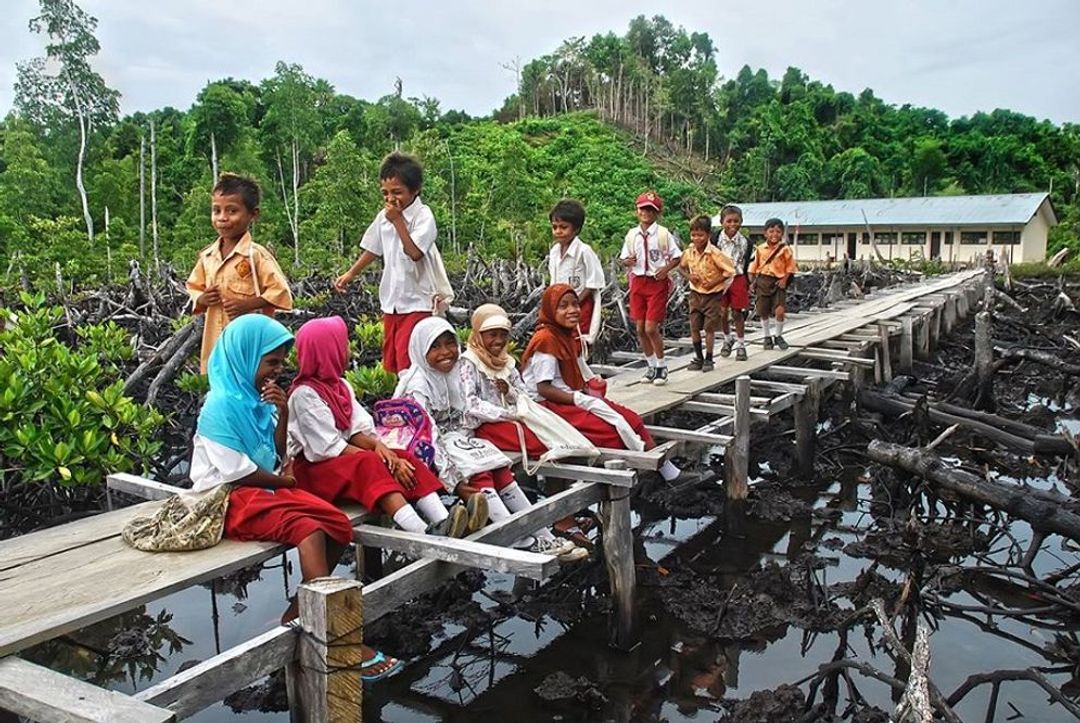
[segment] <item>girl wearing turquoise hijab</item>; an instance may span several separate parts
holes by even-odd
[[[220,484],[231,484],[223,536],[240,541],[271,541],[295,546],[298,550],[302,581],[330,575],[340,556],[353,537],[352,526],[347,516],[332,504],[296,487],[295,477],[281,469],[284,459],[288,418],[287,396],[276,381],[284,369],[285,357],[294,337],[282,324],[264,315],[248,314],[228,324],[212,350],[208,364],[210,390],[198,418],[190,474],[195,491],[209,490]],[[401,668],[402,662],[365,647],[362,676],[365,681],[381,679]],[[281,617],[283,625],[299,616],[295,600]]]

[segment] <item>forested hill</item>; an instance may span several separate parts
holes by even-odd
[[[396,147],[418,154],[428,168],[424,200],[434,208],[451,261],[470,247],[481,254],[523,253],[535,261],[549,243],[546,212],[557,198],[568,194],[585,200],[589,214],[584,237],[613,250],[632,219],[632,198],[644,187],[656,188],[668,201],[668,219],[678,228],[692,212],[716,210],[723,201],[1049,190],[1062,223],[1051,243],[1077,243],[1080,130],[1005,111],[951,120],[938,110],[886,105],[867,89],[857,96],[810,79],[792,67],[779,82],[746,67],[733,80],[718,77],[713,39],[673,26],[662,17],[634,19],[626,33],[570,39],[549,55],[521,65],[519,89],[491,118],[473,119],[458,111],[443,112],[436,98],[413,98],[403,89],[372,102],[343,95],[296,64],[279,63],[273,76],[258,83],[229,79],[208,83],[185,111],[172,108],[120,117],[118,96],[88,62],[98,53],[94,19],[78,11],[67,23],[85,43],[51,43],[47,63],[31,61],[19,65],[15,109],[0,124],[0,267],[4,286],[22,276],[53,279],[57,262],[64,277],[91,283],[123,274],[129,257],[171,264],[181,274],[191,265],[195,251],[213,239],[208,217],[208,193],[216,169],[252,174],[263,183],[266,201],[254,235],[269,244],[292,274],[339,270],[381,202],[376,175],[380,157]],[[45,73],[54,67],[71,70],[88,102],[79,106]],[[42,0],[43,12],[61,12],[76,6]],[[85,195],[76,186],[80,168]]]

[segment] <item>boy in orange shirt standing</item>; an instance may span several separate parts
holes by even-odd
[[[715,332],[720,320],[723,293],[728,286],[735,272],[731,259],[718,248],[710,243],[711,220],[707,215],[695,217],[690,226],[690,245],[680,258],[680,270],[688,276],[690,285],[689,312],[691,335],[695,356],[688,366],[690,370],[712,371],[714,367],[713,354]],[[704,356],[701,334],[703,328],[705,333]]]
[[[253,179],[229,173],[222,173],[213,189],[211,216],[212,224],[220,236],[215,242],[201,251],[186,284],[195,314],[205,314],[200,359],[200,372],[206,373],[208,360],[215,343],[228,322],[244,314],[258,312],[272,316],[277,309],[288,310],[292,308],[292,299],[287,279],[273,255],[265,248],[251,240],[250,227],[258,217],[261,194],[258,184]]]
[[[755,310],[762,322],[764,332],[763,349],[770,350],[775,347],[785,351],[789,346],[782,336],[785,313],[786,291],[790,281],[797,269],[792,250],[784,241],[785,225],[779,218],[769,218],[765,225],[766,243],[756,246],[754,258],[748,269],[754,284],[756,297]],[[776,335],[771,334],[771,320],[775,315]]]

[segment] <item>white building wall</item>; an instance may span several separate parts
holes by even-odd
[[[1041,208],[1021,231],[1020,258],[1016,258],[1014,253],[1014,261],[1041,261],[1046,258],[1048,233],[1050,227]]]

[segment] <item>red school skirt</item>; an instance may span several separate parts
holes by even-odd
[[[352,526],[347,516],[332,504],[301,489],[278,489],[273,491],[257,487],[237,486],[230,492],[223,537],[239,541],[271,541],[295,546],[311,535],[320,531],[341,544],[349,544],[353,538]]]
[[[614,426],[586,410],[573,405],[562,404],[544,400],[539,403],[562,417],[572,425],[597,447],[620,449],[626,448]],[[645,428],[644,422],[638,414],[627,408],[605,398],[606,403],[623,417],[643,440],[647,449],[654,447],[655,443],[651,435]]]
[[[382,497],[395,492],[401,493],[409,501],[417,500],[433,492],[443,492],[444,486],[426,465],[407,452],[397,452],[398,456],[414,465],[416,483],[412,489],[407,489],[394,478],[380,458],[372,451],[364,451],[355,454],[343,454],[325,461],[312,463],[299,456],[294,462],[294,472],[299,488],[307,491],[323,500],[334,503],[352,502],[361,504],[370,511],[376,511],[378,502]]]
[[[413,329],[419,321],[432,315],[430,311],[421,311],[398,314],[394,313],[383,313],[383,326],[384,336],[382,349],[383,355],[382,363],[385,369],[392,373],[398,373],[410,366],[408,354],[408,343]]]
[[[521,452],[521,445],[518,433],[519,425],[523,431],[528,455],[533,458],[537,458],[546,452],[547,448],[531,430],[525,425],[509,421],[481,423],[473,432],[474,436],[488,441],[501,450],[511,452]]]

